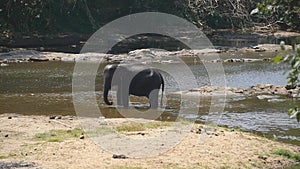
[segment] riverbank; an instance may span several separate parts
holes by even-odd
[[[199,133],[205,132],[200,124],[195,125],[193,130],[176,146],[156,157],[136,159],[113,155],[94,144],[80,128],[78,118],[71,116],[28,116],[13,114],[2,114],[0,117],[1,122],[0,127],[1,131],[0,136],[1,147],[0,152],[0,166],[18,165],[26,165],[30,168],[120,168],[128,167],[137,168],[234,168],[280,168],[296,164],[295,160],[279,155],[278,151],[288,150],[299,155],[300,147],[274,141],[235,129],[218,127],[212,132],[208,133],[208,139],[202,144],[199,143]],[[137,137],[146,138],[165,129],[164,125],[156,125],[160,128],[145,128],[140,131],[134,128],[120,131],[128,137]],[[119,119],[114,119],[115,123],[122,126],[124,120]]]
[[[30,36],[14,36],[0,35],[0,53],[2,53],[19,50],[32,50],[42,52],[79,53],[92,34],[74,34],[42,35],[35,34]],[[261,44],[278,44],[281,40],[286,41],[288,45],[290,40],[300,36],[300,33],[295,32],[281,31],[271,32],[271,29],[264,29],[260,27],[256,27],[246,30],[236,30],[226,29],[206,30],[204,32],[215,47],[224,46],[223,51],[230,51],[245,47],[254,46]],[[165,36],[153,35],[140,35],[125,40],[121,43],[116,45],[114,48],[115,51],[110,51],[115,54],[120,53],[127,53],[132,50],[144,48],[160,48],[172,51],[180,50],[185,48],[184,46],[173,39]],[[297,41],[293,43],[298,43]]]

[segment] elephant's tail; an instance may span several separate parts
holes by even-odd
[[[162,109],[163,105],[163,100],[164,86],[164,80],[162,76],[163,75],[159,75],[161,76],[161,80],[162,84],[161,83],[162,88],[161,91],[162,89],[161,100],[161,104],[160,102],[161,106]]]

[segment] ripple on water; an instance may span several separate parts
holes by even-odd
[[[200,121],[204,121],[206,119],[218,124],[218,125],[232,127],[237,127],[241,129],[246,131],[250,131],[262,133],[268,135],[272,137],[273,136],[279,139],[286,140],[294,140],[299,142],[295,144],[300,144],[300,134],[299,132],[300,126],[296,119],[290,119],[286,112],[268,112],[263,111],[259,112],[248,112],[242,113],[226,112],[222,114],[221,118],[216,114],[205,115],[200,118]]]

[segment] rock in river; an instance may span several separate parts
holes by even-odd
[[[29,61],[38,62],[50,61],[49,60],[49,58],[41,56],[42,57],[34,56],[32,57],[31,58],[30,56]]]

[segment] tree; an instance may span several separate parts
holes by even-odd
[[[280,25],[283,29],[291,28],[296,31],[300,31],[300,1],[298,0],[266,0],[263,2],[258,4],[256,9],[252,10],[251,14],[258,14],[262,20],[263,19],[264,19],[268,21],[270,25],[276,24]]]

